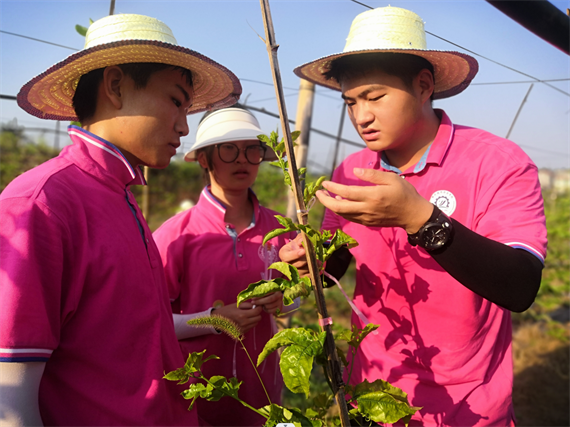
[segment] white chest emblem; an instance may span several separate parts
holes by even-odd
[[[264,246],[260,245],[258,249],[258,254],[260,258],[264,263],[264,271],[260,273],[262,280],[271,280],[272,276],[272,270],[268,268],[270,265],[279,260],[278,252],[275,246],[274,246],[269,242]]]
[[[450,192],[446,190],[440,190],[433,193],[430,199],[430,202],[435,205],[444,213],[448,216],[451,216],[455,210],[457,205],[457,201],[454,195]]]

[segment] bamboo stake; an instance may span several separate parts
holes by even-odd
[[[275,42],[275,35],[268,0],[260,0],[265,31],[265,42],[270,62],[279,111],[282,129],[286,144],[285,145],[294,196],[297,209],[297,215],[299,223],[304,225],[308,224],[308,216],[301,188],[287,112],[285,107],[283,89],[277,56],[278,46]],[[340,414],[341,426],[350,426],[350,423],[340,365],[332,332],[332,325],[327,322],[320,322],[322,330],[326,332],[325,348],[328,364],[327,369]],[[303,234],[310,275],[314,287],[315,299],[320,320],[329,319],[324,296],[323,289],[314,249],[309,239]]]

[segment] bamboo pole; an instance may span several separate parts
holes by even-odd
[[[341,140],[342,140],[342,136],[345,114],[346,116],[346,103],[343,103],[342,108],[338,131],[336,140],[335,144],[333,160],[331,171],[331,179],[335,169],[336,169],[337,163],[338,152]]]
[[[307,166],[307,158],[309,146],[310,132],[314,100],[315,84],[300,78],[299,93],[296,118],[295,129],[301,132],[300,137],[296,140],[298,146],[294,147],[296,160],[297,170]],[[288,201],[287,216],[295,221],[296,219],[296,208],[293,194],[289,193]]]
[[[306,225],[308,221],[308,213],[305,205],[301,188],[289,123],[284,101],[283,89],[277,56],[278,46],[275,42],[274,30],[268,0],[260,0],[265,32],[265,42],[270,62],[283,133],[285,140],[286,153],[289,163],[289,172],[291,176],[293,193],[295,197],[297,209],[297,217],[300,224]],[[324,297],[323,289],[314,249],[309,239],[303,233],[304,245],[306,250],[310,275],[314,287],[315,299],[320,320],[326,320],[320,323],[322,330],[326,331],[325,350],[327,358],[327,368],[340,414],[341,426],[350,426],[347,404],[345,399],[344,386],[338,357],[332,333],[332,325],[327,321],[329,317]]]

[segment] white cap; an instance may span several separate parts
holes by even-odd
[[[196,150],[209,146],[228,142],[243,141],[259,141],[257,136],[263,133],[255,116],[250,112],[244,109],[235,107],[231,107],[215,111],[202,120],[197,129],[196,140],[190,151],[186,153],[184,157],[185,161],[196,161]],[[269,147],[265,157],[267,161],[271,156],[272,152]]]

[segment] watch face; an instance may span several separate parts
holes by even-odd
[[[421,246],[428,250],[434,250],[443,247],[448,241],[450,237],[451,233],[451,229],[448,222],[441,224],[433,223],[426,226],[421,235]]]

